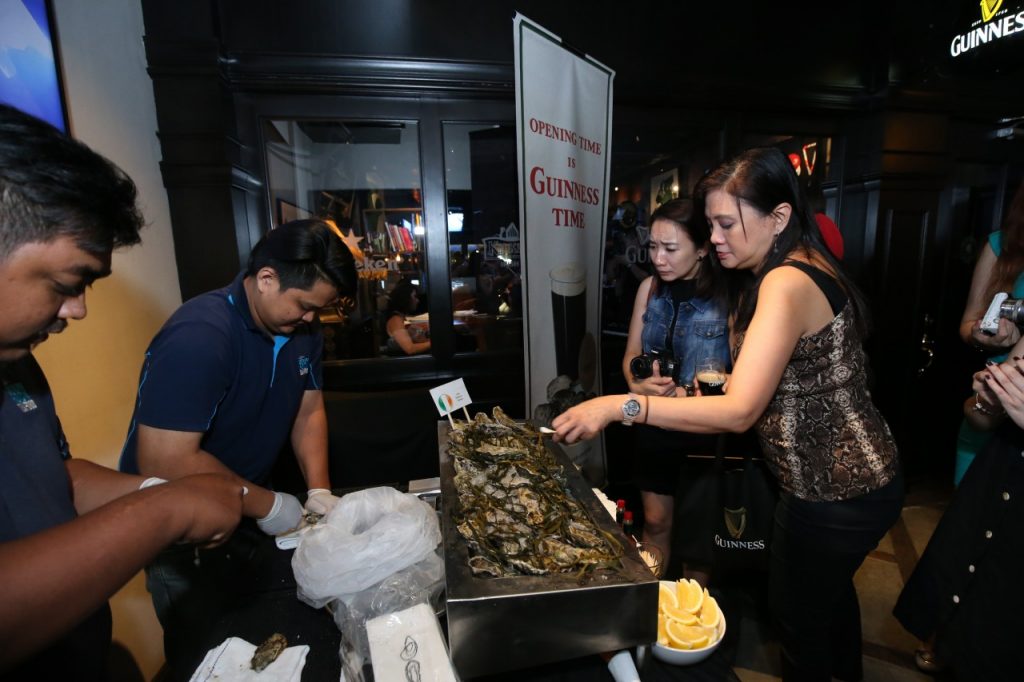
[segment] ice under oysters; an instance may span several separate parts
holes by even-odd
[[[584,573],[599,568],[617,568],[622,548],[615,538],[595,525],[583,507],[568,491],[564,471],[545,446],[541,435],[533,427],[517,423],[495,407],[492,419],[481,413],[450,434],[448,452],[455,469],[454,484],[458,493],[459,509],[453,516],[457,527],[470,549],[469,565],[474,574],[499,577],[556,573]]]

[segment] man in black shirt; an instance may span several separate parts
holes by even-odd
[[[141,224],[134,183],[110,162],[50,126],[7,106],[0,105],[0,643],[0,680],[104,680],[111,625],[107,599],[166,546],[175,542],[218,543],[227,538],[239,521],[244,488],[228,479],[212,475],[188,477],[171,483],[118,473],[87,461],[72,459],[43,372],[32,356],[33,348],[86,314],[85,291],[96,280],[109,275],[113,248],[138,243]]]

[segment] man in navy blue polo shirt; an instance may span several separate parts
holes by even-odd
[[[294,496],[268,489],[271,470],[282,447],[290,441],[308,488],[306,509],[324,514],[338,501],[330,492],[327,461],[327,421],[321,389],[322,338],[316,313],[354,290],[356,276],[352,254],[327,223],[315,219],[287,223],[269,232],[252,250],[247,269],[225,288],[203,294],[185,303],[165,324],[148,349],[140,376],[138,399],[120,464],[123,471],[173,480],[188,474],[215,472],[231,475],[248,487],[244,511],[266,535],[277,535],[293,529],[301,522],[302,507]],[[249,554],[264,543],[250,533],[251,524],[243,523],[231,541],[211,552],[168,549],[147,570],[147,584],[164,631],[168,662],[189,658],[208,626],[244,585]]]
[[[159,480],[126,475],[71,457],[45,376],[30,351],[86,314],[85,291],[96,280],[110,274],[112,248],[137,243],[141,221],[133,182],[110,162],[50,126],[8,106],[0,105],[0,643],[0,680],[106,680],[106,661],[111,635],[111,619],[106,600],[167,545],[176,542],[220,542],[236,527],[242,508],[243,487],[223,476],[194,476],[163,486]]]

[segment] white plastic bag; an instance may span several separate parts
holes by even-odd
[[[437,515],[433,508],[413,495],[401,493],[391,487],[378,487],[347,494],[318,525],[309,529],[301,538],[292,560],[299,599],[319,609],[334,599],[342,599],[376,584],[385,578],[426,558],[433,553],[441,539]]]
[[[300,537],[292,562],[299,599],[316,608],[328,605],[342,634],[341,655],[344,679],[353,682],[365,681],[363,666],[371,659],[365,625],[368,619],[408,608],[416,604],[437,602],[444,585],[444,566],[438,548],[441,538],[437,514],[432,506],[412,495],[400,493],[388,486],[346,494],[327,516]]]
[[[334,619],[342,634],[340,655],[346,678],[349,682],[362,682],[366,679],[363,673],[364,664],[370,662],[370,650],[366,626],[370,619],[404,610],[418,604],[430,604],[434,611],[438,610],[444,583],[444,565],[439,551],[434,551],[420,562],[394,573],[378,583],[360,592],[347,595],[331,602],[329,606]]]

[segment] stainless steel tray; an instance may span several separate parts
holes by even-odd
[[[623,546],[622,570],[610,575],[600,575],[580,586],[573,575],[528,576],[505,578],[474,577],[468,563],[468,548],[453,522],[453,512],[458,503],[453,466],[446,453],[450,425],[438,423],[442,512],[441,516],[446,579],[448,639],[452,660],[460,676],[465,679],[654,642],[657,636],[658,581],[640,558],[636,549],[610,517],[585,480],[558,446],[549,446],[566,471],[569,487],[598,526],[614,534]]]

